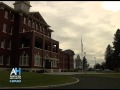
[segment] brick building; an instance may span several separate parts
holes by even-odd
[[[58,71],[62,69],[63,70],[68,70],[73,69],[73,59],[74,53],[70,55],[71,54],[67,53],[66,52],[59,49],[59,42],[51,38],[51,35],[54,31],[50,29],[50,27],[43,18],[39,12],[31,12],[29,11],[31,6],[30,3],[30,1],[15,1],[14,5],[14,9],[7,5],[1,2],[0,5],[0,69],[8,69],[14,67],[20,67],[24,70],[34,71],[39,70],[45,70],[49,72]],[[71,51],[72,53],[72,50],[68,50]]]

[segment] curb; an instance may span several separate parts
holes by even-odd
[[[77,80],[74,82],[62,84],[54,85],[49,85],[43,86],[39,86],[27,87],[6,87],[0,88],[1,89],[26,89],[39,88],[41,89],[44,88],[56,87],[69,85],[78,83],[79,81],[79,79],[74,77],[71,77]]]

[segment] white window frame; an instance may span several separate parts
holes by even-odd
[[[20,55],[19,66],[29,66],[29,55],[24,53]]]
[[[52,61],[52,66],[55,67],[57,67],[57,61],[55,60]]]
[[[39,54],[35,54],[34,57],[34,66],[41,66],[42,62],[41,63],[41,58]]]
[[[3,65],[3,56],[4,55],[0,54],[0,65]]]
[[[5,13],[4,18],[8,19],[8,11],[5,11]]]
[[[4,23],[3,25],[3,29],[2,32],[6,33],[7,29],[7,24]]]

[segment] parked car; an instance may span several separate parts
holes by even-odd
[[[111,70],[110,69],[106,69],[103,71],[107,72],[111,72]]]

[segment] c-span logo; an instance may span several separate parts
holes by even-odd
[[[13,68],[10,74],[10,83],[21,83],[21,68]]]

